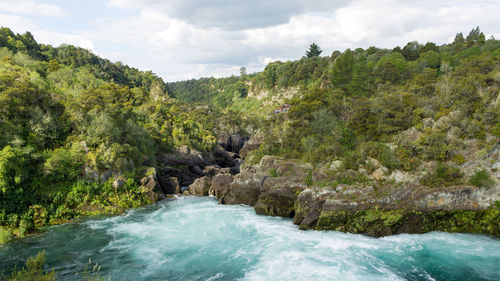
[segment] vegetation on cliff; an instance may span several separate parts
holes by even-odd
[[[452,43],[439,46],[433,43],[410,42],[403,47],[391,49],[368,48],[333,52],[329,57],[304,57],[298,61],[272,62],[260,73],[223,79],[204,79],[169,84],[173,95],[190,102],[204,101],[240,116],[242,125],[259,129],[263,138],[263,144],[247,157],[247,163],[258,163],[264,155],[274,155],[311,162],[317,167],[325,167],[334,172],[352,170],[360,176],[351,177],[350,182],[374,177],[378,178],[403,175],[417,182],[429,186],[444,186],[470,183],[477,186],[489,187],[498,179],[500,166],[498,165],[500,134],[500,41],[493,38],[487,39],[478,28],[474,28],[465,38],[460,32]],[[292,105],[287,114],[272,115],[274,109],[285,103]],[[242,96],[236,89],[241,84],[248,86],[248,93]],[[204,88],[189,96],[182,94],[188,89]],[[243,98],[248,108],[240,106]],[[247,110],[257,105],[261,110]]]

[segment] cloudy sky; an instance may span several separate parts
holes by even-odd
[[[451,42],[457,32],[468,33],[474,26],[479,26],[486,36],[500,38],[500,0],[475,1],[471,0],[280,0],[69,0],[0,0],[0,25],[11,28],[16,33],[31,31],[39,42],[55,45],[66,43],[81,46],[113,61],[120,61],[142,70],[151,70],[168,81],[172,81],[211,76],[220,77],[239,73],[239,68],[244,65],[250,72],[261,71],[268,62],[279,60],[291,60],[301,58],[311,42],[317,42],[324,51],[323,55],[330,55],[332,51],[350,48],[375,46],[391,48],[397,45],[403,46],[409,41],[445,43]]]

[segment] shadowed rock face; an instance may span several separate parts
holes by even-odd
[[[180,188],[178,180],[176,177],[163,177],[161,178],[160,179],[160,187],[164,194],[176,194],[180,193]]]
[[[211,153],[202,153],[186,148],[182,148],[174,153],[164,153],[157,156],[158,167],[156,176],[163,191],[169,194],[180,193],[180,188],[173,193],[171,186],[171,178],[176,178],[178,183],[179,187],[186,187],[194,183],[196,179],[205,176],[212,177],[220,173],[239,173],[240,163],[239,155],[229,152],[227,152],[220,148]]]
[[[248,141],[250,137],[246,136],[243,136],[239,134],[223,134],[218,138],[218,142],[225,151],[236,153],[238,154],[244,145],[246,141]]]

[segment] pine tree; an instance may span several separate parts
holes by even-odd
[[[306,56],[307,58],[318,57],[322,52],[322,51],[319,46],[315,43],[312,43],[309,48],[310,49],[306,51]]]

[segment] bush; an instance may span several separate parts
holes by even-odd
[[[493,135],[498,136],[496,137],[500,137],[500,123],[495,126],[497,127],[494,127],[492,131]]]
[[[453,162],[458,165],[461,165],[465,163],[465,160],[464,156],[460,155],[455,155],[452,159]]]
[[[49,281],[56,280],[56,274],[54,270],[50,272],[44,272],[43,267],[45,263],[45,251],[37,253],[36,257],[29,257],[26,262],[26,268],[21,270],[12,272],[10,276],[7,280],[18,280]]]
[[[8,228],[0,226],[0,245],[5,243],[11,240],[14,236],[12,231]]]
[[[491,179],[490,175],[487,170],[483,169],[476,171],[471,177],[469,181],[470,184],[475,186],[478,187],[489,187],[494,184],[493,180]]]
[[[495,207],[499,209],[500,209],[500,200],[499,202],[498,200],[494,202]]]
[[[71,148],[58,148],[51,152],[50,156],[46,161],[44,165],[44,172],[46,179],[53,182],[72,181],[76,179],[80,176],[81,172],[81,168],[84,163],[84,152],[82,147],[78,144],[74,144]]]
[[[433,172],[423,177],[420,182],[422,184],[431,187],[437,187],[446,186],[457,185],[461,183],[461,179],[463,175],[460,171],[460,169],[452,166],[447,165],[443,163],[439,163],[436,168]]]
[[[33,218],[33,211],[31,208],[30,210],[23,214],[19,223],[19,235],[22,237],[34,231],[35,230],[35,226]]]

